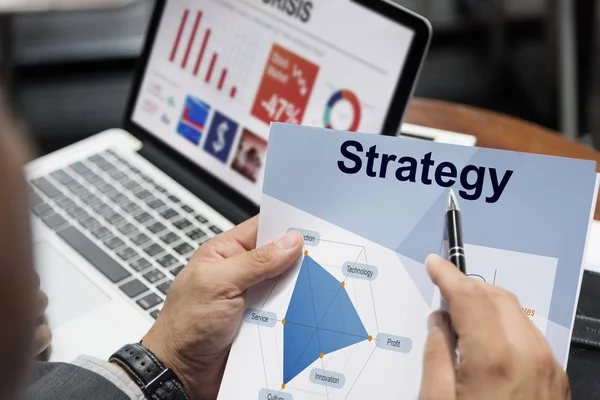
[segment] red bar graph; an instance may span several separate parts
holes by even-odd
[[[212,57],[211,61],[205,80],[206,83],[209,83],[212,77],[213,72],[218,58],[218,54],[216,53],[214,53]]]
[[[186,9],[183,15],[182,20],[179,27],[175,42],[171,53],[170,60],[172,62],[173,62],[176,56],[178,48],[180,43],[181,37],[187,21],[189,15],[189,11],[190,10]]]
[[[196,17],[191,28],[188,40],[184,47],[182,43],[182,37],[190,19],[190,9],[185,9],[183,13],[174,43],[169,58],[173,64],[183,52],[183,56],[180,66],[182,70],[186,70],[190,62],[190,58],[195,47],[197,37],[200,33],[200,27],[202,20],[206,18],[202,10],[196,12]],[[212,28],[206,28],[204,32],[199,51],[193,67],[193,75],[198,76],[205,63],[205,56],[210,44],[210,40],[213,33]],[[219,56],[218,52],[213,52],[204,79],[205,83],[210,84],[218,64]],[[219,65],[220,75],[216,86],[219,92],[224,92],[227,83],[230,69],[227,66]],[[236,98],[238,89],[237,86],[231,86],[229,90],[229,95],[232,99]]]
[[[198,11],[190,37],[184,58],[182,62],[181,67],[185,69],[186,68],[189,57],[195,38],[198,29],[202,16],[202,11]]]
[[[194,70],[194,75],[197,76],[199,71],[204,54],[210,37],[211,35],[211,29],[207,29],[202,43],[200,52],[198,56],[196,64]]]
[[[220,91],[222,90],[227,76],[227,72],[228,72],[226,68],[225,67],[222,71],[220,79],[218,85],[218,90]]]

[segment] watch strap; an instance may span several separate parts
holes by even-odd
[[[118,365],[126,371],[142,391],[149,399],[156,400],[189,400],[189,396],[186,393],[183,385],[174,372],[170,369],[165,367],[152,352],[141,344],[136,343],[124,346],[110,357],[109,361]]]

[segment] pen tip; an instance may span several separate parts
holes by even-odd
[[[456,210],[460,211],[460,209],[455,193],[451,187],[449,193],[447,205],[447,211],[454,210]]]

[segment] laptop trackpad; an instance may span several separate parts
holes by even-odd
[[[97,287],[74,267],[70,262],[63,257],[51,246],[45,242],[40,242],[35,245],[36,266],[41,280],[41,288],[48,295],[49,303],[46,315],[50,326],[55,329],[77,319],[110,302],[111,298]]]

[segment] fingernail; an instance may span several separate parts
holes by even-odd
[[[428,322],[428,329],[430,333],[432,332],[439,331],[447,329],[449,322],[449,315],[445,312],[437,311],[430,315]]]
[[[284,249],[286,250],[291,249],[297,246],[299,241],[298,237],[298,233],[294,231],[290,231],[275,243],[278,248]]]
[[[426,265],[440,261],[442,259],[439,255],[435,254],[429,254],[426,259],[425,261],[425,265]]]

